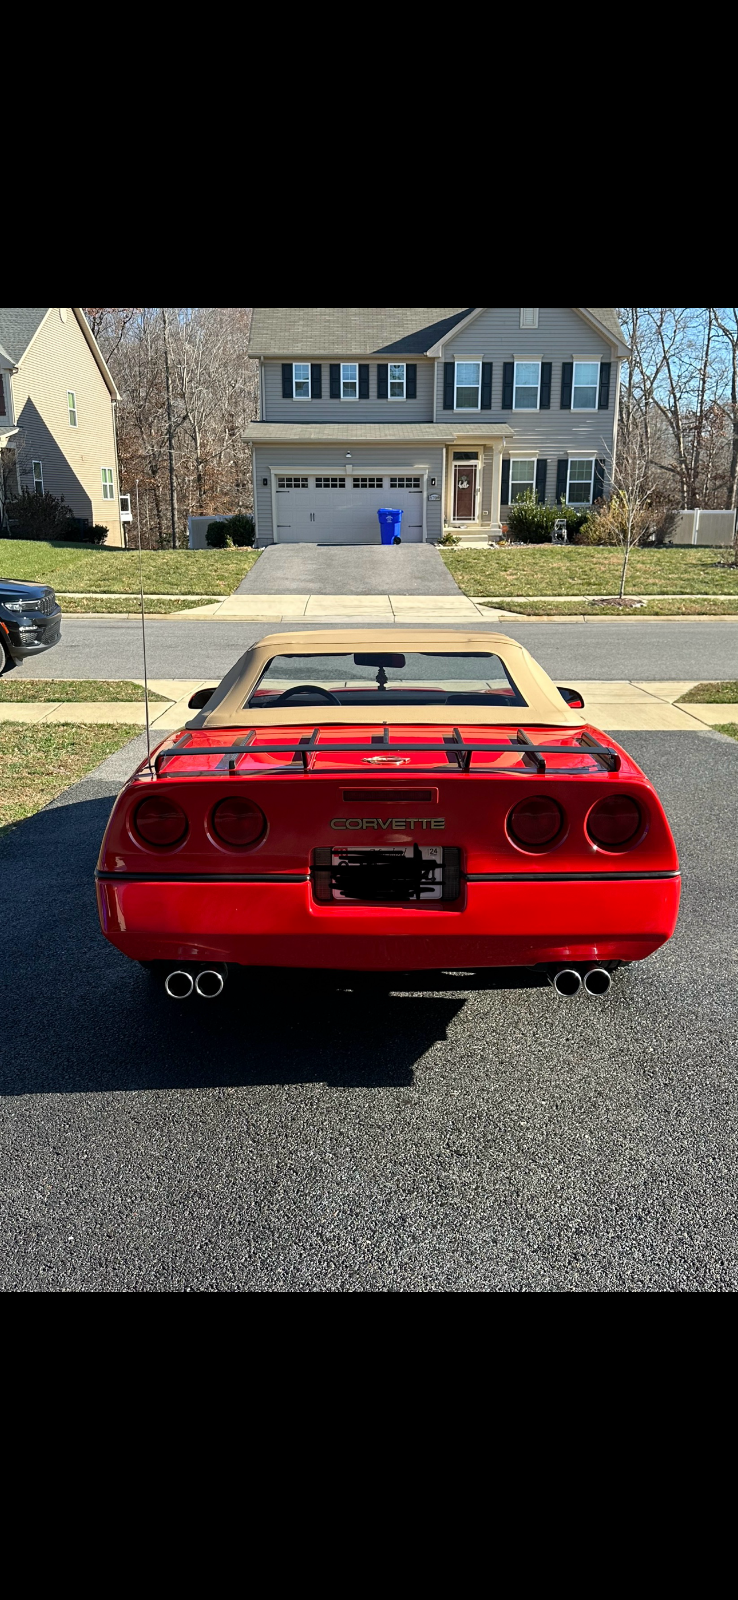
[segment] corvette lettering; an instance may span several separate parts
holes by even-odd
[[[445,819],[441,817],[433,818],[420,818],[416,817],[383,819],[375,818],[339,817],[331,820],[331,828],[337,830],[364,830],[368,829],[383,830],[390,829],[398,831],[414,830],[416,826],[422,829],[436,830],[445,828]]]

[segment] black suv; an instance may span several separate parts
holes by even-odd
[[[37,654],[57,644],[61,636],[61,609],[52,588],[43,584],[22,583],[0,579],[0,674],[12,664],[32,655]]]

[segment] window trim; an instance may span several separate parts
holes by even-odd
[[[102,466],[101,469],[102,493],[103,502],[110,503],[115,500],[115,488],[113,467]],[[110,474],[109,483],[105,476],[106,472]],[[110,493],[105,493],[108,488]]]
[[[541,374],[542,362],[540,358],[527,357],[522,359],[514,358],[513,391],[513,411],[530,412],[540,410]],[[524,365],[537,365],[538,369],[537,397],[535,407],[524,406],[519,408],[516,404],[517,387],[533,388],[530,384],[517,384],[517,366]]]
[[[34,490],[35,493],[44,495],[43,468],[41,460],[32,460],[32,475]],[[36,475],[36,468],[38,468],[38,479]],[[40,491],[37,485],[40,483]]]
[[[341,362],[340,367],[340,400],[349,403],[353,403],[358,402],[359,396],[359,366],[358,362]],[[353,396],[344,395],[344,381],[350,382],[355,381],[356,387],[356,394]],[[344,370],[351,367],[355,369],[356,376],[355,380],[348,379],[344,380]]]
[[[460,359],[454,358],[454,412],[460,412],[466,414],[481,410],[482,364],[482,357],[467,356]],[[457,406],[457,396],[459,387],[470,388],[474,385],[466,384],[459,385],[457,376],[459,366],[477,364],[480,372],[477,386],[478,402],[476,406]]]
[[[520,328],[532,330],[538,328],[539,312],[539,308],[520,308]],[[523,313],[524,309],[531,309],[534,318],[533,322],[529,323],[523,321]]]
[[[407,363],[396,363],[388,362],[388,400],[395,402],[404,402],[407,397],[406,393],[407,381]],[[400,381],[396,379],[392,380],[391,371],[393,366],[402,368],[402,395],[398,396],[392,396],[391,391],[392,383]]]
[[[292,362],[292,373],[293,401],[309,401],[312,397],[311,379],[311,362]],[[307,367],[307,375],[308,394],[299,396],[295,393],[297,380],[304,384],[305,379],[296,380],[296,369],[298,366],[303,367]]]
[[[78,428],[78,412],[75,391],[67,391],[68,426]]]
[[[510,455],[510,475],[508,492],[510,496],[508,504],[515,504],[512,493],[513,487],[513,467],[522,463],[529,463],[532,469],[531,481],[525,480],[525,487],[531,487],[535,494],[536,489],[537,455],[516,453]]]
[[[569,456],[567,471],[566,504],[580,506],[593,504],[594,475],[596,462],[596,456],[587,454]],[[591,468],[590,483],[590,496],[588,501],[580,501],[574,502],[570,501],[571,467],[574,462],[578,464],[587,461]]]
[[[602,363],[600,358],[572,358],[572,381],[571,410],[579,413],[596,412],[599,407],[600,376]],[[594,406],[575,406],[574,399],[576,387],[576,370],[578,365],[584,365],[597,366],[597,375],[594,387],[595,393]],[[592,386],[590,385],[579,385],[580,388]]]

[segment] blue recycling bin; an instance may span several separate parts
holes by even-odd
[[[402,509],[384,508],[378,508],[378,514],[382,545],[393,545],[401,542],[400,531],[403,513]]]

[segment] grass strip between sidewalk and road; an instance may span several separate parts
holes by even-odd
[[[0,722],[0,835],[11,825],[36,812],[140,733],[140,727],[129,725],[90,725],[62,724],[35,726]]]
[[[682,695],[676,703],[721,704],[738,704],[738,680],[726,680],[724,681],[699,683]]]
[[[519,596],[618,595],[623,555],[617,548],[534,546],[525,547],[441,550],[442,559],[462,591],[471,597],[512,595]],[[738,566],[732,565],[730,549],[656,547],[632,551],[628,567],[627,592],[636,595],[738,595]]]
[[[112,547],[94,548],[67,542],[4,539],[0,539],[0,577],[9,580],[50,584],[56,591],[73,590],[88,594],[104,591],[128,595],[139,591],[139,555],[137,549],[126,551]],[[182,550],[141,551],[144,594],[210,594],[215,599],[231,594],[258,559],[259,551],[235,548],[228,550]]]
[[[0,709],[3,703],[80,702],[143,702],[145,698],[143,687],[133,681],[121,680],[63,680],[3,677],[0,681]],[[149,689],[149,700],[169,704],[167,698]]]
[[[479,602],[483,607],[498,608],[521,615],[555,617],[561,616],[614,617],[640,619],[651,617],[704,616],[726,616],[738,614],[738,595],[734,598],[688,599],[656,598],[639,607],[602,604],[593,604],[587,601],[531,600],[510,601],[503,596]]]
[[[106,596],[87,595],[67,597],[62,594],[58,596],[63,615],[103,614],[140,616],[140,603],[135,597],[117,598]],[[158,597],[144,597],[144,615],[166,615],[194,609],[201,606],[222,601],[223,595],[214,595],[206,599],[196,598],[191,601]]]
[[[734,723],[720,724],[713,725],[715,730],[738,741],[738,724]]]

